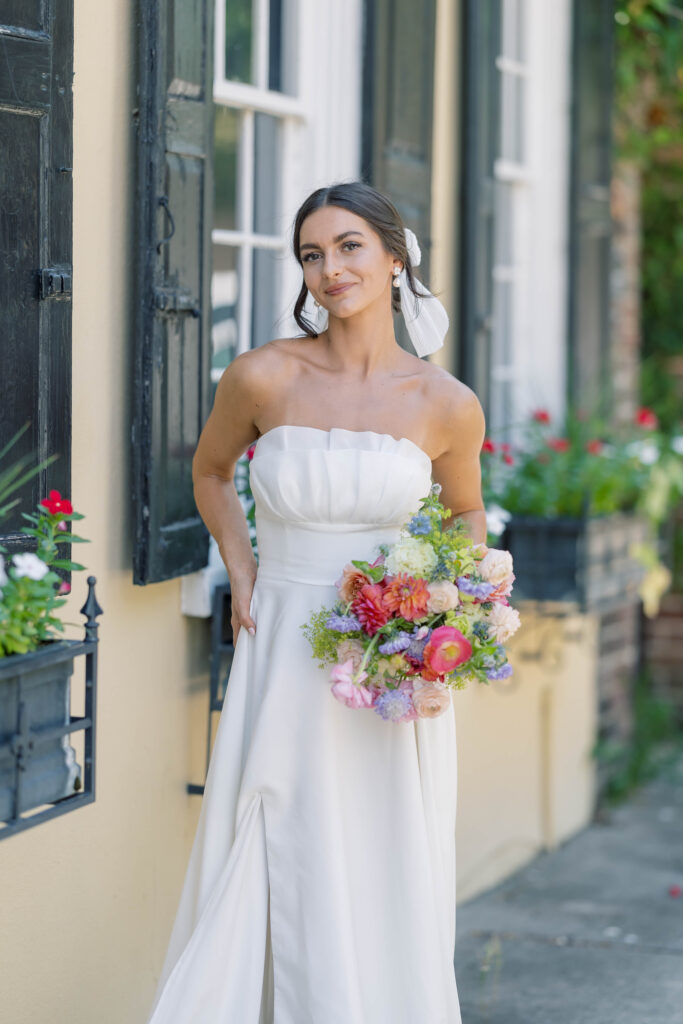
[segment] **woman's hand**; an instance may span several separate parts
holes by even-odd
[[[231,624],[233,636],[233,645],[236,645],[240,629],[243,625],[251,635],[255,635],[256,622],[250,614],[250,606],[256,575],[256,570],[244,570],[238,573],[233,573],[231,580]]]

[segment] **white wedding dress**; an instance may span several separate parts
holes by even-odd
[[[462,1024],[454,969],[455,907],[456,734],[454,712],[406,723],[387,722],[372,710],[350,710],[331,695],[328,668],[320,669],[300,626],[322,605],[330,607],[338,595],[334,583],[351,558],[375,559],[379,542],[396,540],[401,524],[417,509],[431,487],[431,458],[411,440],[367,430],[281,425],[260,436],[249,467],[260,561],[250,607],[257,633],[240,628],[206,782],[202,808],[172,933],[148,1024]]]

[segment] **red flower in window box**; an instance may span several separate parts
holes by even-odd
[[[49,493],[49,497],[40,501],[40,505],[46,507],[51,515],[64,514],[72,514],[73,510],[71,502],[67,499],[62,497],[59,491],[53,489]]]
[[[543,408],[539,408],[532,412],[532,418],[536,423],[546,424],[550,423],[551,418],[548,410]]]
[[[550,448],[556,452],[560,453],[567,452],[570,447],[570,441],[566,438],[549,438],[547,443]]]
[[[653,430],[657,429],[659,422],[658,418],[654,411],[647,407],[642,407],[637,410],[635,417],[635,423],[647,430]]]
[[[252,445],[250,445],[246,452],[247,458],[250,462],[252,459],[254,454],[256,443],[255,441]]]
[[[492,454],[496,452],[496,447],[494,443],[489,438],[485,438],[482,447],[482,453],[487,453]]]
[[[592,439],[586,442],[586,451],[590,454],[596,455],[601,453],[603,449],[603,442],[598,439]]]

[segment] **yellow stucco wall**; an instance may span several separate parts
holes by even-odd
[[[73,502],[86,517],[75,531],[92,540],[73,552],[97,578],[97,596],[102,607],[95,803],[0,842],[2,1003],[1,1018],[11,1024],[130,1024],[145,1020],[168,937],[202,798],[185,794],[187,781],[202,782],[207,710],[206,623],[180,615],[180,580],[141,588],[132,585],[129,456],[131,358],[130,285],[132,194],[132,56],[134,43],[133,6],[126,0],[75,0],[73,400]],[[76,573],[72,598],[62,610],[65,621],[82,622],[78,610],[86,597],[85,573]],[[81,628],[70,628],[67,635],[81,637]]]
[[[515,673],[511,680],[453,694],[458,743],[457,898],[462,901],[500,881],[540,852],[569,837],[590,820],[594,802],[595,768],[589,755],[596,729],[596,622],[593,617],[575,616],[556,620],[543,618],[530,606],[522,609],[523,627],[508,646]],[[450,369],[455,365],[458,342],[458,261],[460,165],[460,0],[437,0],[433,154],[431,285],[449,312],[450,326],[444,345],[431,359]]]
[[[202,799],[186,795],[186,783],[203,779],[206,731],[208,623],[181,616],[179,580],[141,588],[132,586],[129,451],[131,363],[130,264],[132,257],[132,55],[136,41],[132,5],[126,0],[76,1],[75,52],[73,403],[73,501],[86,517],[77,530],[93,542],[74,551],[98,579],[97,594],[102,606],[97,744],[97,798],[93,804],[0,843],[2,894],[1,960],[3,971],[2,1014],[12,1024],[136,1024],[146,1018],[169,935]],[[512,647],[515,684],[473,688],[454,695],[459,750],[458,843],[458,892],[461,900],[500,880],[547,844],[565,837],[585,822],[591,803],[592,773],[586,757],[594,726],[594,625],[589,618],[551,627],[536,658],[538,626],[530,612]],[[453,235],[436,229],[454,215],[454,137],[443,134],[435,148],[435,218],[434,265],[438,289],[452,286]],[[452,86],[456,73],[445,30],[455,30],[454,8],[441,2],[438,69]],[[74,574],[74,592],[63,618],[79,623],[86,574]],[[444,131],[450,115],[441,88],[436,121]],[[557,644],[553,629],[562,631],[560,669],[547,662]]]

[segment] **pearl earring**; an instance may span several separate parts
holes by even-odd
[[[320,308],[320,303],[316,300],[314,298],[314,305],[316,308]]]
[[[400,268],[396,267],[393,271],[394,278],[393,283],[394,286],[397,287],[400,285],[399,276],[401,272]]]

